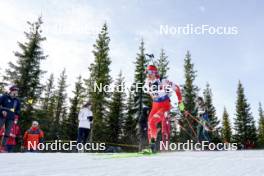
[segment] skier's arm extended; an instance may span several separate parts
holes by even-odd
[[[175,90],[179,103],[182,103],[182,96],[180,88],[178,85],[175,85],[174,92]]]
[[[170,81],[166,80],[166,84],[170,86],[173,91],[175,91],[176,95],[178,99],[178,102],[180,111],[184,111],[185,107],[184,108],[184,104],[182,100],[182,96],[180,87],[176,84]]]
[[[175,89],[176,94],[178,99],[178,103],[180,111],[184,111],[185,109],[185,108],[184,104],[182,100],[182,96],[180,88],[178,85],[175,85],[176,88]]]

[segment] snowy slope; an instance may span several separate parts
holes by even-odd
[[[66,154],[58,153],[54,154],[34,153],[0,154],[0,175],[3,176],[80,176],[152,176],[229,176],[264,176],[264,151],[232,151],[228,152],[186,152],[164,153],[154,156],[122,158],[111,158],[111,155],[103,154]]]

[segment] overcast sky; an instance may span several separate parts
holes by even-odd
[[[44,53],[49,55],[48,59],[43,62],[43,69],[48,71],[46,77],[51,73],[55,73],[56,79],[64,67],[67,71],[69,90],[72,89],[77,76],[81,74],[84,78],[88,76],[88,66],[94,59],[92,52],[97,35],[105,21],[109,25],[110,44],[111,70],[114,79],[120,70],[124,72],[127,83],[131,83],[133,79],[134,64],[133,65],[141,38],[144,38],[147,52],[158,56],[161,48],[164,48],[170,62],[169,79],[179,84],[183,84],[183,61],[186,51],[190,50],[198,77],[195,82],[201,89],[205,88],[206,82],[209,82],[214,94],[214,103],[217,109],[217,114],[221,117],[224,105],[232,118],[235,112],[236,91],[238,80],[241,80],[245,88],[245,93],[252,108],[253,114],[257,117],[258,102],[264,102],[264,81],[263,77],[264,51],[261,47],[264,41],[263,29],[264,25],[263,16],[263,0],[232,0],[213,1],[203,0],[112,0],[107,1],[97,0],[70,0],[66,1],[52,0],[25,0],[21,1],[7,0],[0,0],[0,44],[1,62],[0,67],[3,71],[9,61],[16,61],[12,51],[18,51],[17,41],[25,41],[23,32],[28,29],[26,21],[35,21],[40,14],[43,18],[43,33],[47,40],[43,43]],[[191,35],[170,33],[166,35],[160,32],[160,25],[172,27],[189,25],[197,26],[205,25],[214,26],[236,27],[238,35],[212,35],[208,34],[202,35]]]

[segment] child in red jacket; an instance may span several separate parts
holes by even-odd
[[[44,138],[44,134],[42,130],[39,127],[39,123],[37,121],[33,121],[31,128],[26,131],[23,138],[24,140],[24,146],[26,151],[32,152],[37,151],[37,147],[39,143],[43,143]]]
[[[16,123],[18,123],[18,119],[15,119],[10,131],[9,136],[7,140],[6,144],[4,148],[5,152],[12,152],[14,148],[17,144],[16,138],[20,136],[20,128],[18,124]],[[0,136],[3,137],[5,133],[5,127],[2,127],[0,130]]]

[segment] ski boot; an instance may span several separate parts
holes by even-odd
[[[153,138],[152,137],[150,144],[150,148],[152,152],[153,153],[157,153],[157,149],[156,140]]]

